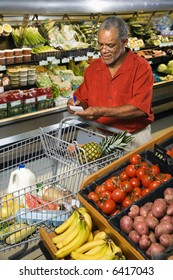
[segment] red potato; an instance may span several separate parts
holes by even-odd
[[[156,199],[154,202],[153,206],[151,210],[154,217],[158,218],[162,218],[166,213],[167,207],[165,200],[160,198],[161,199]]]
[[[163,233],[172,234],[173,232],[173,224],[164,221],[160,223],[156,226],[155,231],[156,238],[159,238]]]
[[[140,208],[140,216],[148,217],[147,216],[150,211],[151,211],[153,204],[152,202],[148,202],[146,203],[142,206]]]
[[[169,204],[172,202],[173,202],[173,188],[167,188],[166,190],[165,188],[164,195],[164,199],[168,205]]]
[[[151,241],[151,243],[156,243],[157,241],[155,234],[153,231],[150,231],[149,234],[149,238]]]
[[[142,236],[143,235],[148,235],[149,231],[149,229],[147,223],[144,221],[137,221],[139,222],[135,222],[133,225],[134,229]]]
[[[151,244],[148,249],[147,248],[146,255],[149,257],[151,257],[160,253],[164,252],[166,248],[161,244],[157,242],[153,243],[151,243]]]
[[[165,233],[161,235],[159,239],[160,243],[165,247],[167,248],[168,247],[173,246],[173,234],[169,234]]]
[[[173,216],[173,202],[172,202],[168,205],[167,209],[166,214],[170,216]]]
[[[159,223],[159,221],[156,217],[152,216],[147,216],[145,221],[146,221],[147,224],[150,229],[154,230],[155,228]]]
[[[151,241],[148,235],[142,235],[139,240],[139,246],[141,249],[146,251],[149,247],[151,245]]]
[[[132,218],[127,215],[123,216],[120,220],[120,225],[121,231],[122,229],[125,233],[129,234],[131,230],[132,232],[133,228],[133,222]]]
[[[129,234],[128,236],[131,241],[136,244],[140,243],[139,242],[140,237],[139,233],[138,233],[134,230],[132,230]]]
[[[169,260],[173,260],[173,255],[171,255],[166,259]]]
[[[133,219],[139,215],[139,213],[140,209],[138,205],[133,205],[130,207],[130,211],[128,212],[128,216],[129,216]]]
[[[165,221],[173,224],[173,217],[171,216],[165,215],[161,220],[160,218],[160,222],[161,222]]]
[[[141,221],[145,221],[145,217],[141,216],[136,216],[134,219],[134,224],[137,222]]]

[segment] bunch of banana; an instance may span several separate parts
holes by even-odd
[[[92,238],[92,235],[90,234],[92,230],[92,220],[90,215],[89,215],[84,207],[80,207],[80,208],[74,210],[72,214],[65,222],[55,229],[56,236],[52,238],[52,242],[55,244],[58,249],[56,253],[55,254],[58,259],[61,259],[71,254],[72,251],[74,251],[81,246],[90,238]]]
[[[125,259],[125,257],[122,252],[121,248],[114,243],[106,234],[104,231],[100,231],[94,236],[92,241],[87,242],[71,253],[71,258],[75,260],[118,260]]]

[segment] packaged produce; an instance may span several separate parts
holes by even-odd
[[[23,90],[22,96],[23,100],[23,111],[24,115],[26,113],[30,113],[36,111],[36,90],[34,88],[27,90]]]
[[[54,105],[54,100],[52,95],[52,91],[51,87],[48,87],[44,88],[37,88],[36,91],[36,108],[37,110],[41,110],[53,107]]]
[[[7,91],[5,95],[7,100],[7,109],[8,117],[10,117],[22,114],[23,112],[22,104],[22,100],[21,91],[19,90],[9,90],[11,91]]]
[[[8,118],[7,117],[7,101],[6,97],[2,94],[0,94],[0,119]]]

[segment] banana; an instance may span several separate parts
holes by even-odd
[[[92,223],[92,219],[89,213],[86,212],[81,215],[84,217],[84,218],[86,222],[87,223],[90,230],[91,232],[92,230],[92,225],[93,227]]]
[[[70,234],[66,235],[64,239],[60,242],[58,242],[56,243],[56,247],[60,249],[67,245],[68,244],[80,233],[81,227],[81,220],[79,219],[78,223],[76,225],[73,229]]]
[[[99,232],[95,234],[94,239],[94,240],[105,239],[107,236],[106,232],[102,231],[99,231]]]
[[[73,223],[76,218],[76,216],[79,214],[75,211],[73,211],[73,212],[69,218],[54,230],[56,234],[60,234],[64,232],[66,230],[67,230],[68,227]]]
[[[93,235],[92,230],[89,234],[89,236],[86,242],[90,242],[93,241]]]
[[[93,248],[97,246],[100,246],[106,244],[106,241],[104,240],[92,240],[94,241],[88,242],[86,243],[81,246],[77,249],[76,248],[76,252],[83,253],[84,253]]]
[[[68,244],[59,250],[55,253],[55,256],[60,259],[65,257],[69,255],[70,255],[71,252],[76,250],[78,248],[83,244],[85,243],[88,238],[90,231],[88,226],[84,220],[82,220],[81,223],[81,229],[78,235]]]
[[[99,260],[100,257],[101,259],[102,255],[103,257],[107,249],[107,244],[104,244],[106,245],[100,246],[100,250],[96,253],[91,255],[87,255],[76,251],[72,251],[70,256],[71,256],[72,259],[77,260]]]
[[[115,256],[112,250],[110,242],[110,240],[107,244],[107,250],[106,250],[104,255],[99,258],[99,260],[111,260],[115,259]]]
[[[119,257],[123,256],[122,255],[122,251],[120,247],[118,246],[111,240],[110,242],[110,246],[115,256],[116,255]]]
[[[84,253],[86,255],[91,255],[95,254],[100,251],[101,248],[99,247],[105,246],[105,242],[103,245],[99,245],[95,247],[93,247],[93,248],[89,250]],[[77,251],[77,250],[76,249],[76,251]]]
[[[80,219],[79,218],[78,213],[76,213],[76,217],[75,218],[68,228],[65,231],[58,235],[52,238],[52,242],[55,244],[62,242],[66,237],[70,236],[71,232],[73,232],[73,231],[76,227],[76,226],[78,223]]]
[[[78,211],[82,214],[86,213],[87,211],[85,207],[80,207],[79,209],[78,207]]]

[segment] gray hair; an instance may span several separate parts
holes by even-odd
[[[127,39],[128,35],[128,27],[125,21],[121,18],[119,18],[115,16],[111,16],[107,18],[106,18],[101,24],[98,31],[99,34],[100,30],[104,29],[109,30],[112,28],[117,29],[118,31],[118,35],[121,40],[123,40]]]

